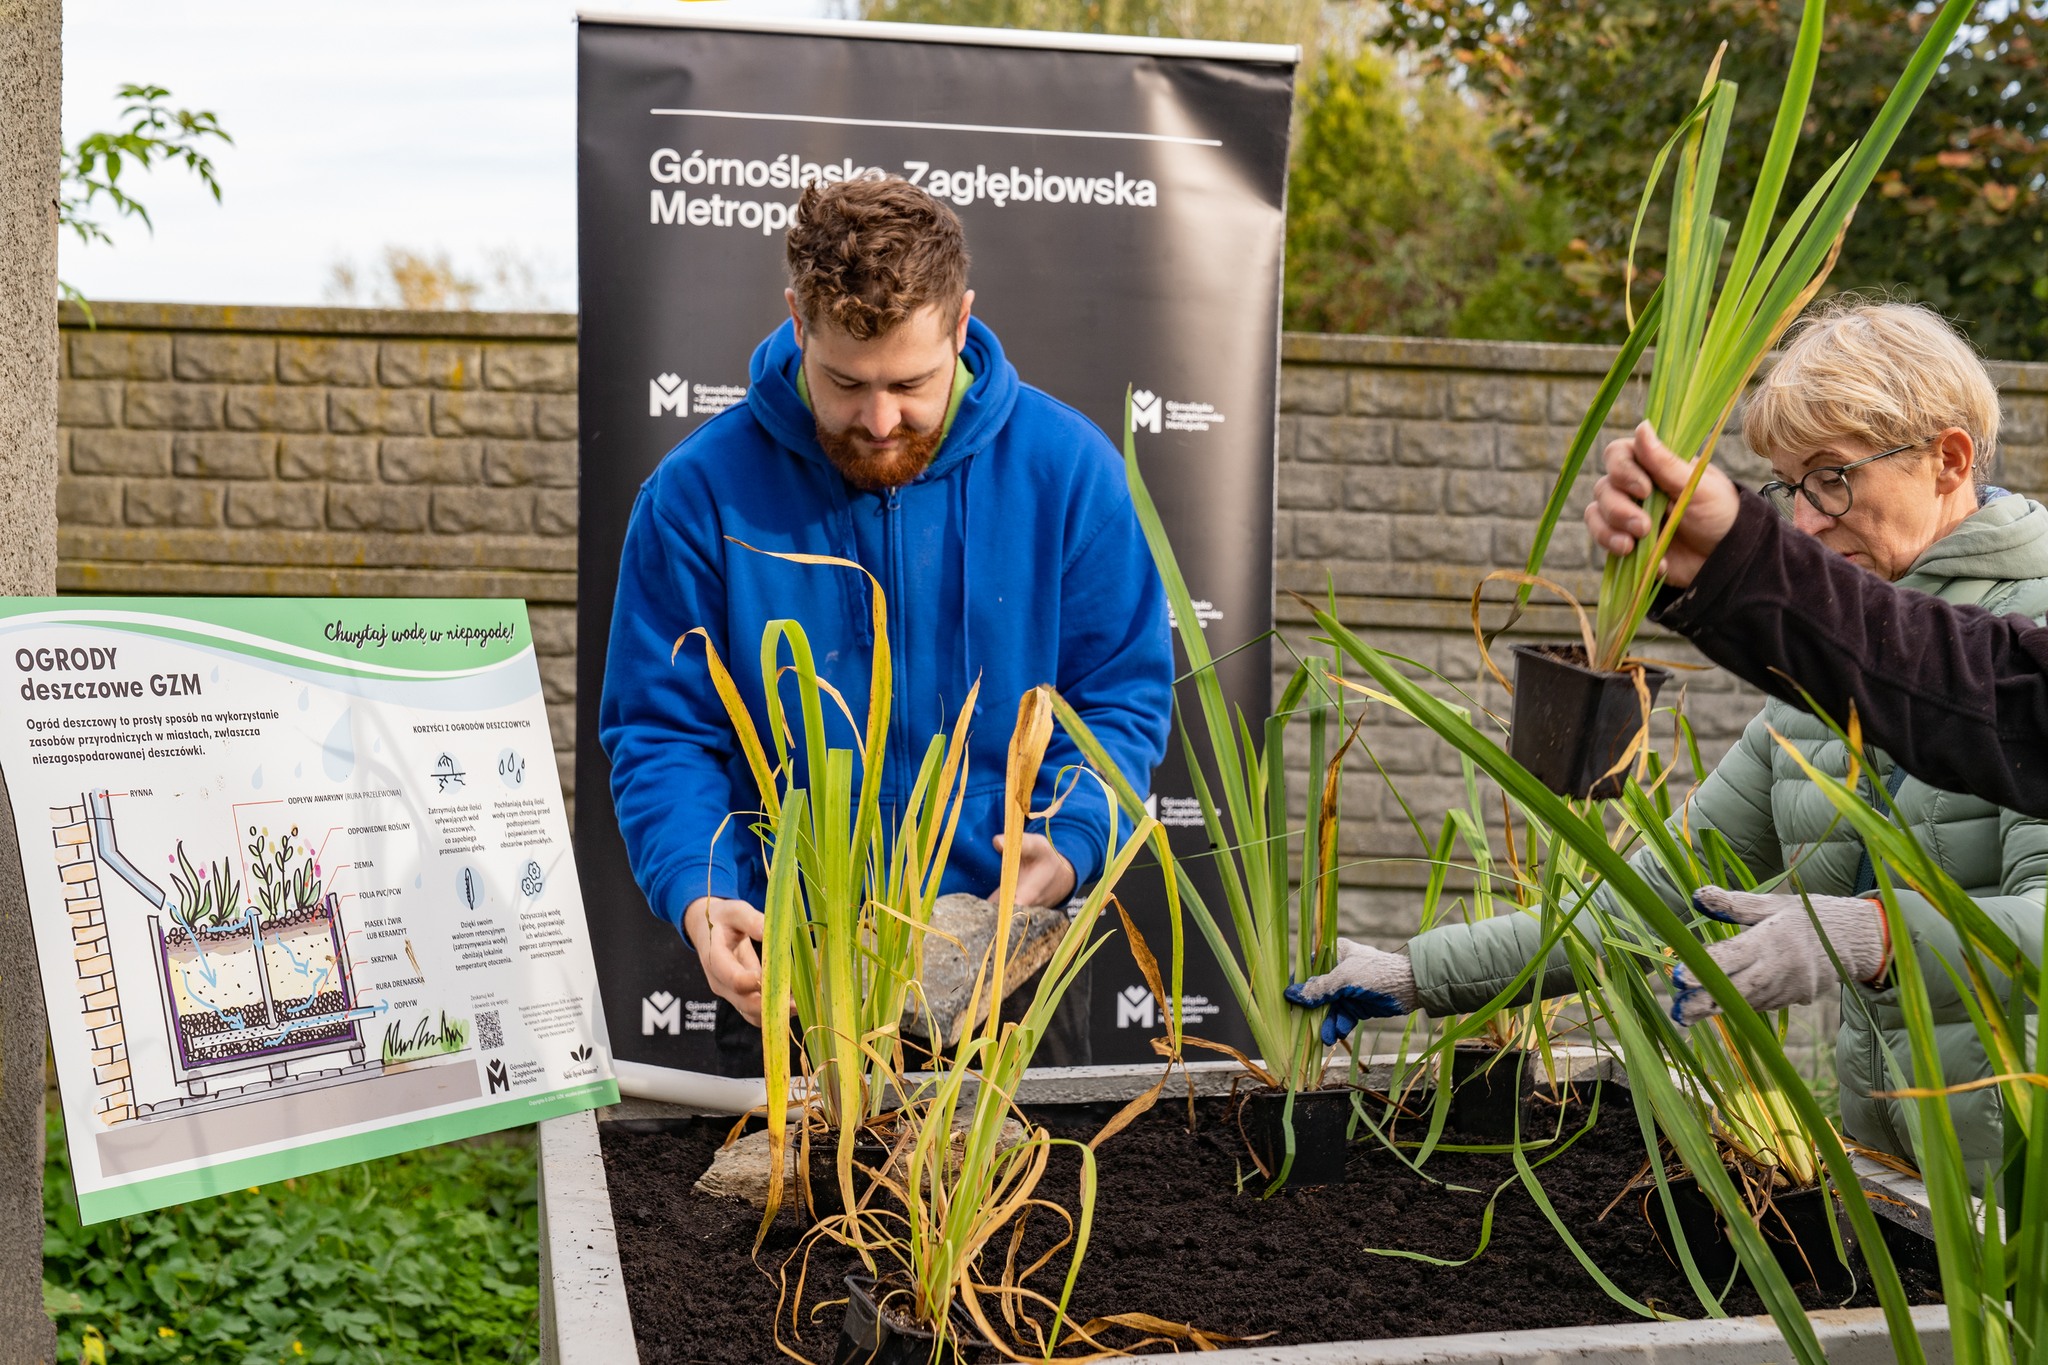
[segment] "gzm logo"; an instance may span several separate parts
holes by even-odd
[[[490,1093],[494,1094],[503,1091],[509,1091],[511,1084],[503,1059],[492,1058],[487,1067],[487,1079]]]
[[[1134,433],[1139,430],[1147,430],[1154,434],[1160,434],[1162,427],[1162,399],[1150,391],[1141,389],[1131,393],[1131,428]]]
[[[1120,992],[1116,1002],[1116,1027],[1122,1029],[1137,1027],[1149,1029],[1156,1026],[1157,1012],[1155,999],[1151,991],[1143,985],[1133,985]]]
[[[679,1036],[682,1029],[682,1001],[669,992],[661,991],[643,998],[641,1019],[643,1036],[652,1036],[659,1030],[665,1029],[671,1036]]]
[[[689,386],[687,381],[672,372],[665,372],[649,382],[649,415],[655,417],[667,412],[679,417],[687,416],[689,411]]]

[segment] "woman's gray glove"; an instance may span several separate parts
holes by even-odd
[[[1393,1017],[1413,1012],[1419,1005],[1412,965],[1406,954],[1388,952],[1341,937],[1337,944],[1337,961],[1330,971],[1287,986],[1286,999],[1305,1008],[1329,1007],[1321,1028],[1321,1040],[1327,1047],[1337,1044],[1363,1019]]]
[[[1875,901],[1841,897],[1755,894],[1710,886],[1702,888],[1692,897],[1695,908],[1714,919],[1747,927],[1743,933],[1707,946],[1708,955],[1727,973],[1738,992],[1758,1011],[1812,1002],[1839,982],[1829,945],[1851,981],[1868,984],[1882,975],[1889,964],[1889,932],[1882,908]],[[1672,1019],[1687,1026],[1721,1012],[1721,1006],[1680,967],[1674,973]]]

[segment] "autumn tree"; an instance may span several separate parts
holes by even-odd
[[[1435,80],[1402,79],[1384,56],[1367,46],[1349,54],[1327,52],[1304,83],[1296,125],[1289,187],[1285,316],[1290,328],[1319,331],[1535,339],[1550,335],[1545,298],[1562,288],[1549,263],[1562,243],[1559,214],[1549,198],[1519,181],[1493,147],[1494,125],[1472,101]]]
[[[1411,0],[1391,11],[1384,39],[1420,53],[1429,69],[1452,76],[1489,102],[1502,120],[1501,148],[1524,182],[1558,188],[1573,230],[1549,266],[1560,286],[1543,305],[1556,330],[1612,340],[1622,330],[1621,279],[1630,233],[1653,153],[1691,107],[1719,44],[1729,43],[1722,71],[1741,86],[1720,202],[1742,204],[1766,143],[1800,16],[1799,7],[1768,0],[1548,0],[1538,7],[1511,0]],[[2042,181],[2048,173],[2048,90],[2041,65],[2045,0],[2015,0],[1986,10],[1949,56],[1851,227],[1830,288],[1874,290],[1924,300],[1956,318],[1988,353],[2013,358],[2048,358],[2048,206]],[[1914,5],[1854,0],[1829,6],[1825,46],[1792,185],[1807,186],[1867,127],[1918,43],[1928,16]],[[1654,204],[1637,251],[1638,266],[1653,266],[1663,255],[1662,205]],[[1640,276],[1639,290],[1657,279],[1651,268]]]

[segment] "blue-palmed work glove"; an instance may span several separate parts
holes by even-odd
[[[1290,1002],[1308,1008],[1329,1007],[1321,1028],[1321,1040],[1327,1047],[1339,1043],[1361,1020],[1394,1017],[1415,1011],[1419,1003],[1411,960],[1404,953],[1390,953],[1340,937],[1337,946],[1337,962],[1330,971],[1287,986],[1285,994]]]
[[[1694,908],[1715,919],[1746,927],[1742,933],[1708,946],[1707,952],[1728,975],[1735,988],[1752,1007],[1763,1011],[1812,1002],[1841,982],[1827,948],[1832,947],[1850,981],[1868,984],[1882,977],[1889,965],[1889,931],[1882,908],[1876,901],[1841,897],[1750,893],[1709,886],[1694,895]],[[1672,1019],[1688,1026],[1721,1012],[1721,1005],[1680,967],[1674,973]]]

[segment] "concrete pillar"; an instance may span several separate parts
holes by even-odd
[[[0,595],[49,594],[55,589],[58,338],[56,324],[57,181],[60,155],[61,0],[0,0]],[[54,1332],[41,1306],[43,1107],[45,1022],[14,823],[7,794],[0,789],[0,1361],[42,1362],[54,1357]]]

